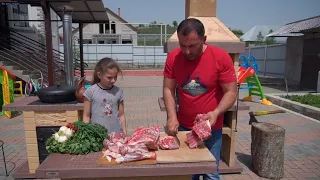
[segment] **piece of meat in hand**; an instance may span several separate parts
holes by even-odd
[[[199,137],[202,142],[210,137],[211,137],[211,126],[209,120],[204,120],[202,114],[198,114],[195,120],[195,123],[192,129],[193,132]]]
[[[187,143],[189,147],[189,148],[194,149],[192,148],[197,148],[201,143],[201,141],[197,135],[198,134],[196,134],[192,131],[191,131],[186,134],[187,138]]]
[[[159,142],[159,147],[164,150],[179,149],[180,146],[177,141],[175,137],[171,136],[162,136],[164,137],[160,137]]]

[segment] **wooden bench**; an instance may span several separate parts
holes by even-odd
[[[225,162],[229,167],[234,167],[235,165],[235,160],[236,140],[236,117],[237,115],[236,102],[235,105],[227,111],[224,115],[224,125],[222,130],[223,136],[222,145],[221,156],[221,160]],[[244,103],[239,101],[238,107],[238,111],[249,110],[249,106]],[[163,98],[159,96],[158,100],[161,112],[162,111],[166,111]],[[178,105],[177,108],[178,110]]]

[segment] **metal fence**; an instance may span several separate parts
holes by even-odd
[[[251,56],[255,57],[256,60],[258,65],[258,74],[263,76],[264,77],[284,78],[285,71],[286,51],[286,44],[280,44],[278,45],[267,45],[261,46],[247,47],[244,53],[245,56]],[[241,60],[239,63],[242,64]]]
[[[105,57],[110,57],[123,64],[126,64],[137,67],[146,66],[152,66],[154,67],[164,65],[167,55],[164,51],[164,46],[134,46],[131,44],[83,44],[83,50],[84,62],[90,64],[94,64],[101,59]],[[63,45],[60,45],[60,51],[63,51]],[[79,45],[74,45],[75,49],[79,49]]]

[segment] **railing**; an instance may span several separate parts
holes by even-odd
[[[41,70],[43,74],[44,78],[44,82],[48,82],[47,55],[46,47],[45,45],[18,33],[13,29],[9,27],[0,26],[0,57],[6,61],[11,63],[16,66],[20,67],[20,70],[24,70],[28,74],[37,69]],[[64,65],[62,57],[63,57],[63,53],[57,50],[53,49],[53,60],[54,76],[55,82],[58,82],[64,80]],[[80,60],[74,59],[75,72],[80,70]],[[74,76],[77,76],[76,72]]]

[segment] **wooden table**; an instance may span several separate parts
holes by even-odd
[[[226,163],[226,165],[231,169],[229,170],[234,172],[236,170],[232,170],[232,168],[238,169],[237,167],[239,166],[236,161],[235,155],[236,145],[236,133],[235,129],[236,125],[236,119],[237,113],[236,102],[224,115],[224,125],[222,130],[223,134],[222,146],[221,155],[221,160]],[[238,107],[238,111],[249,110],[249,106],[244,103],[239,101]],[[159,97],[158,100],[161,112],[162,111],[166,111],[165,105],[162,97]]]

